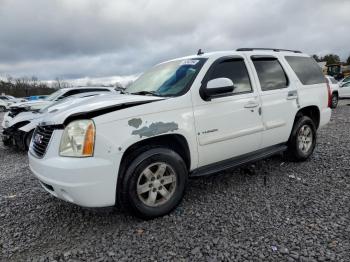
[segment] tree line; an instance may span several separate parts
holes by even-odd
[[[48,95],[60,88],[57,83],[51,87],[46,83],[38,80],[38,78],[34,76],[29,78],[29,77],[14,78],[10,76],[7,76],[6,79],[0,79],[0,94],[5,93],[3,94],[11,95],[17,97],[25,97],[39,95]]]
[[[350,65],[350,56],[345,60],[347,61],[341,61],[339,56],[336,54],[328,54],[324,56],[319,56],[315,54],[311,56],[318,62],[326,62],[326,65],[332,64],[336,64],[341,63],[345,65]]]

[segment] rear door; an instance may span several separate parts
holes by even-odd
[[[255,55],[250,57],[256,78],[258,89],[261,98],[262,118],[264,129],[262,136],[262,142],[261,147],[264,148],[286,142],[288,140],[293,124],[295,115],[298,109],[297,101],[298,97],[296,86],[291,82],[281,61],[276,56],[262,55]]]

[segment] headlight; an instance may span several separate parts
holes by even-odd
[[[95,133],[95,126],[93,120],[77,120],[70,123],[65,129],[63,135],[61,139],[60,148],[59,152],[61,156],[76,157],[88,157],[92,156],[94,151]]]

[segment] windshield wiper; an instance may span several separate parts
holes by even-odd
[[[155,96],[159,96],[161,95],[157,92],[153,91],[138,91],[140,92],[135,92],[130,94],[137,95],[150,95]]]

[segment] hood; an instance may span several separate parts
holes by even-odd
[[[40,113],[53,113],[55,112],[64,110],[66,108],[73,107],[77,105],[82,103],[83,101],[87,102],[86,101],[95,96],[109,96],[112,94],[110,93],[104,92],[106,93],[84,93],[88,96],[75,97],[77,96],[71,96],[62,100],[53,103],[46,106],[40,110]],[[89,96],[87,95],[90,94]]]
[[[53,102],[49,101],[43,100],[35,100],[37,101],[32,101],[17,103],[11,105],[10,108],[16,108],[18,107],[25,108],[29,107],[34,110],[39,109],[40,109],[46,105]]]
[[[71,101],[63,106],[63,104],[58,107],[54,108],[50,107],[49,111],[45,115],[42,119],[42,122],[45,124],[55,125],[62,124],[75,118],[92,118],[104,114],[119,110],[125,108],[135,106],[142,104],[148,103],[165,99],[166,98],[153,96],[131,95],[124,95],[116,94],[114,95],[89,97],[82,99]]]
[[[6,127],[10,127],[18,123],[26,121],[30,121],[30,122],[43,116],[39,113],[38,112],[26,111],[27,112],[23,112],[17,115],[13,118],[7,118],[6,121],[5,125]]]
[[[53,102],[49,101],[46,101],[42,100],[40,101],[33,101],[21,103],[14,104],[9,107],[9,116],[12,118],[16,117],[19,114],[28,111],[37,111],[49,104]]]

